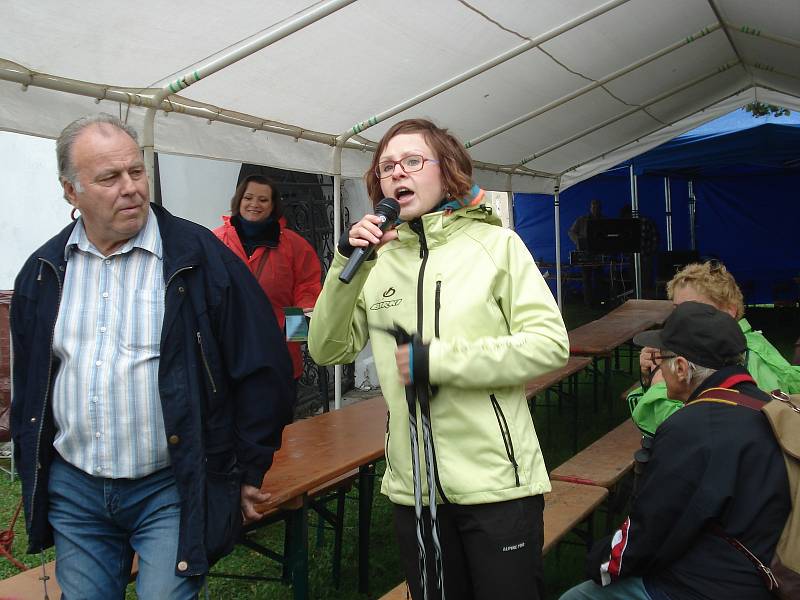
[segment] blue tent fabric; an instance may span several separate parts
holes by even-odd
[[[696,229],[697,249],[701,256],[719,258],[731,270],[742,288],[747,303],[770,303],[775,301],[800,299],[800,244],[795,243],[800,215],[800,125],[769,123],[737,131],[707,132],[701,135],[685,134],[632,160],[637,173],[640,213],[654,220],[660,233],[660,250],[666,250],[666,226],[663,176],[669,175],[672,206],[673,250],[685,250],[690,248],[688,180],[692,180],[696,203]],[[603,214],[608,217],[618,216],[620,209],[631,202],[628,167],[613,169],[571,187],[560,195],[562,262],[566,264],[574,245],[566,233],[576,218],[587,213],[591,199],[601,199]],[[518,232],[537,260],[552,263],[555,259],[553,198],[547,195],[515,194],[515,221]]]
[[[680,175],[690,177],[753,173],[777,173],[800,168],[800,125],[766,124],[739,131],[701,135],[681,136],[632,160],[636,175],[661,173],[673,176]]]

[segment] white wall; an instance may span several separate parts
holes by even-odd
[[[12,289],[14,280],[23,263],[35,250],[69,223],[71,207],[63,197],[61,187],[58,182],[54,140],[46,139],[0,131],[0,234],[0,289]]]
[[[222,224],[220,215],[229,214],[230,199],[233,195],[242,163],[214,160],[203,158],[169,155],[160,153],[158,156],[163,206],[172,213],[213,229]]]

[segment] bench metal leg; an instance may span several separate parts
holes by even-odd
[[[374,464],[359,467],[359,512],[358,517],[359,521],[358,552],[359,561],[358,565],[359,575],[359,592],[367,594],[369,586],[369,542],[371,522],[371,513],[374,484]]]
[[[287,558],[292,582],[295,600],[308,600],[309,595],[308,574],[308,498],[304,495],[302,507],[290,512],[287,519],[287,534],[290,538]]]

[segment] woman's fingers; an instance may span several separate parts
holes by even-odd
[[[389,238],[385,238],[390,233],[382,231],[379,225],[383,222],[381,218],[375,215],[368,214],[355,224],[351,228],[348,235],[348,240],[351,246],[356,247],[365,247],[369,245],[378,245],[397,238],[396,232],[392,232]]]

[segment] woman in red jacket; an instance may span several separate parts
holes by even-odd
[[[256,174],[245,178],[237,187],[231,201],[231,217],[223,216],[223,225],[214,230],[214,234],[247,264],[271,302],[279,326],[284,329],[285,323],[284,307],[300,307],[307,311],[313,308],[321,290],[321,269],[319,260],[312,246],[297,233],[287,228],[279,191],[270,179]],[[296,382],[302,374],[303,366],[299,343],[287,342],[293,365],[293,376]]]

